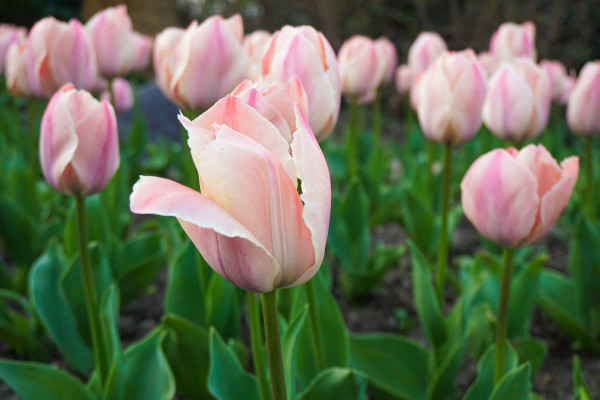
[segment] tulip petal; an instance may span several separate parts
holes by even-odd
[[[536,179],[537,183],[537,192],[540,199],[553,187],[562,179],[563,173],[559,165],[549,152],[541,145],[535,146],[537,145],[530,144],[521,150],[518,154],[517,159],[530,170]]]

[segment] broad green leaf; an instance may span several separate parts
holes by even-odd
[[[296,356],[300,335],[304,329],[305,321],[308,311],[308,306],[306,306],[304,310],[297,315],[285,332],[282,341],[282,353],[284,373],[286,380],[287,397],[291,399],[294,398],[296,382],[294,373],[296,369]]]
[[[569,270],[572,276],[572,280],[577,289],[578,303],[583,317],[587,324],[589,324],[590,319],[589,312],[594,306],[597,311],[600,307],[600,253],[597,246],[600,242],[600,227],[586,218],[581,218],[576,225],[570,242],[569,251]]]
[[[494,374],[496,350],[496,344],[491,344],[479,360],[477,367],[477,377],[474,383],[469,388],[462,400],[473,400],[488,399],[494,389]],[[505,374],[517,367],[518,357],[516,352],[507,340],[505,348]]]
[[[208,293],[206,297],[207,319],[209,326],[214,326],[221,335],[226,339],[233,337],[239,337],[241,320],[240,309],[240,302],[237,288],[219,274],[213,273],[208,286]]]
[[[531,374],[531,369],[530,364],[526,363],[511,371],[504,375],[495,387],[489,399],[490,400],[504,400],[508,399],[515,400],[528,400],[531,386],[530,378]]]
[[[447,351],[442,353],[444,357],[439,364],[436,361],[434,373],[429,383],[428,391],[430,398],[435,399],[442,398],[453,397],[455,390],[454,383],[458,370],[462,363],[466,345],[466,335],[448,343],[449,347]]]
[[[576,354],[573,358],[573,376],[574,396],[574,400],[592,400],[592,397],[590,393],[584,378],[581,368],[579,357]]]
[[[366,399],[367,378],[364,374],[347,368],[332,367],[320,372],[303,392],[298,395],[297,400],[320,400],[334,397],[339,399],[350,400],[361,400]]]
[[[437,247],[438,237],[438,224],[436,220],[436,215],[431,207],[430,203],[421,198],[419,194],[410,187],[405,185],[402,188],[401,202],[397,205],[401,208],[401,218],[402,226],[405,230],[410,238],[427,257],[431,257],[434,253]]]
[[[539,371],[548,353],[548,346],[541,340],[532,337],[530,338],[518,338],[514,340],[515,347],[518,354],[519,364],[530,362],[532,377]]]
[[[112,284],[103,295],[100,304],[100,320],[102,333],[104,341],[104,347],[106,351],[107,366],[108,368],[107,375],[114,381],[113,386],[118,383],[118,387],[122,387],[123,355],[118,328],[118,323],[120,307],[120,300],[118,288],[115,284]]]
[[[528,322],[534,306],[537,293],[540,272],[547,258],[546,254],[537,257],[532,261],[515,276],[512,279],[510,287],[510,294],[508,310],[508,336],[511,337],[527,335],[528,327]]]

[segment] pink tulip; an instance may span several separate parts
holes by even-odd
[[[481,111],[486,91],[486,80],[485,73],[477,60],[475,53],[470,49],[459,52],[448,52],[439,57],[424,73],[419,86],[417,110],[419,122],[426,137],[440,143],[460,144],[466,141],[476,134],[481,125]]]
[[[438,34],[434,32],[421,32],[409,48],[408,59],[408,64],[415,75],[425,71],[441,54],[447,51],[447,46],[443,38]]]
[[[242,51],[243,31],[243,24],[241,16],[237,14],[226,20],[218,15],[210,17],[201,24],[194,20],[186,30],[175,28],[167,28],[157,36],[154,47],[154,67],[158,86],[165,95],[182,108],[198,111],[206,109],[232,90],[243,78],[243,55]]]
[[[483,109],[483,120],[487,127],[496,135],[506,140],[520,142],[537,137],[546,126],[549,114],[552,92],[551,83],[544,69],[540,67],[530,60],[525,58],[518,58],[511,62],[503,64],[492,76]]]
[[[424,74],[423,72],[418,74],[413,77],[411,86],[410,87],[409,95],[411,107],[415,112],[418,110],[418,107],[420,95],[420,85]]]
[[[152,38],[138,33],[133,30],[132,23],[125,4],[114,7],[110,7],[96,13],[86,24],[86,30],[92,39],[96,52],[98,62],[99,72],[106,77],[123,76],[134,70],[141,70],[146,68],[149,64],[152,47]]]
[[[566,67],[562,63],[558,61],[552,60],[543,60],[540,62],[540,66],[545,69],[551,83],[552,89],[552,99],[560,104],[562,102],[566,88],[564,86],[569,85],[569,78]]]
[[[229,95],[217,102],[213,107],[193,121],[181,116],[180,120],[188,131],[190,149],[199,174],[201,193],[166,179],[154,177],[142,177],[134,187],[129,206],[134,213],[175,216],[209,265],[218,273],[242,289],[257,292],[270,292],[281,287],[297,286],[312,278],[319,269],[324,254],[329,222],[331,194],[329,171],[322,152],[298,105],[296,108],[296,129],[291,146],[281,135],[277,128],[242,99]],[[301,185],[301,195],[297,190],[299,178]]]
[[[401,94],[405,94],[409,92],[411,87],[412,81],[412,72],[407,64],[403,64],[398,67],[396,71],[396,76],[395,83],[396,91]]]
[[[395,71],[398,64],[398,57],[396,48],[392,42],[388,39],[384,37],[380,37],[375,41],[375,45],[378,51],[380,59],[380,64],[383,69],[383,79],[382,83],[387,84],[391,83],[394,79],[395,75]]]
[[[10,46],[14,43],[20,43],[26,38],[27,32],[26,28],[18,27],[14,25],[6,24],[0,24],[0,74],[3,73],[7,55]]]
[[[571,70],[569,74],[566,78],[563,83],[563,92],[561,97],[559,101],[560,104],[567,104],[571,94],[575,86],[576,81],[577,77],[575,71]]]
[[[535,45],[536,27],[533,22],[529,21],[521,24],[510,22],[505,23],[500,26],[493,35],[490,41],[490,51],[498,62],[509,61],[518,57],[525,57],[535,61],[537,54]]]
[[[461,183],[462,197],[462,205],[466,216],[482,235],[503,246],[514,247],[535,243],[548,233],[568,202],[576,182],[579,170],[579,157],[568,157],[560,165],[542,145],[529,145],[519,151],[513,148],[505,149],[496,149],[479,157],[468,170]]]
[[[47,17],[34,24],[26,41],[22,43],[14,50],[10,49],[7,61],[7,86],[14,94],[30,96],[50,97],[66,83],[73,83],[77,88],[89,90],[93,88],[97,81],[97,72],[96,59],[93,44],[79,21],[73,19],[67,23],[59,21],[51,17]]]
[[[119,167],[119,149],[116,117],[112,106],[106,101],[100,102],[84,90],[77,90],[71,83],[62,87],[51,99],[43,115],[40,134],[40,162],[45,178],[51,186],[65,194],[80,196],[90,195],[100,192],[107,184]]]
[[[307,94],[310,112],[309,123],[316,137],[320,141],[328,137],[334,128],[338,118],[341,99],[341,84],[337,61],[335,53],[324,35],[310,26],[304,26],[296,27],[286,26],[273,35],[261,61],[262,66],[261,77],[269,83],[278,83],[285,82],[294,75],[298,76]]]
[[[121,113],[128,111],[133,107],[135,98],[133,90],[131,86],[126,79],[120,78],[115,78],[112,82],[112,88],[114,100],[114,106],[117,112]],[[102,91],[101,100],[111,102],[110,94],[108,90]]]
[[[482,52],[477,55],[478,60],[486,72],[486,73],[488,77],[493,75],[498,66],[497,60],[495,58],[490,52]]]
[[[372,102],[375,98],[377,90],[383,78],[384,70],[383,65],[383,61],[380,57],[377,47],[374,41],[365,36],[359,35],[354,35],[342,45],[338,54],[339,68],[342,85],[342,92],[350,98],[355,100],[359,104],[366,104]]]
[[[257,30],[245,36],[243,46],[244,67],[245,75],[248,78],[253,81],[258,81],[261,73],[261,62],[262,56],[271,38],[271,34],[264,30]]]
[[[574,86],[568,101],[567,112],[567,118],[570,128],[574,133],[582,135],[591,136],[600,135],[600,61],[590,61],[584,65]]]
[[[284,83],[267,84],[263,82],[252,84],[251,80],[246,80],[239,85],[231,94],[241,99],[260,113],[265,118],[271,122],[279,131],[282,136],[291,144],[293,135],[296,129],[296,122],[295,105],[298,105],[304,116],[308,116],[308,101],[306,93],[301,84],[298,78],[294,76]]]

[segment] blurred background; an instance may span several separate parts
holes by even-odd
[[[600,0],[368,0],[298,0],[292,1],[270,0],[1,0],[0,13],[2,21],[28,26],[44,16],[51,15],[64,20],[74,17],[85,21],[98,10],[121,3],[127,4],[136,29],[146,34],[156,34],[166,27],[176,25],[184,26],[194,19],[202,20],[208,16],[217,13],[227,16],[237,12],[243,15],[246,33],[260,28],[274,31],[286,24],[309,24],[324,32],[336,50],[352,34],[359,33],[374,37],[384,35],[390,38],[398,48],[401,62],[405,60],[408,48],[419,32],[425,30],[435,30],[445,38],[451,49],[474,48],[477,52],[487,49],[490,37],[501,22],[533,20],[537,26],[538,59],[548,58],[559,59],[569,68],[579,69],[585,61],[598,58],[600,54]]]

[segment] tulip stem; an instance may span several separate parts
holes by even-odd
[[[260,395],[262,400],[271,400],[269,385],[267,378],[263,350],[263,343],[260,322],[259,306],[257,294],[248,291],[248,304],[250,323],[250,330],[252,353],[254,367],[258,380]]]
[[[436,282],[438,299],[441,304],[443,300],[448,248],[447,240],[448,232],[447,225],[450,191],[452,151],[452,144],[445,144],[443,181],[441,211],[441,220],[440,237],[438,253],[437,278]]]
[[[115,97],[114,96],[113,85],[113,81],[112,79],[108,79],[107,82],[107,88],[109,95],[109,99],[110,103],[114,108],[116,113]]]
[[[349,171],[349,175],[350,179],[356,178],[358,173],[358,148],[357,150],[359,116],[358,115],[358,105],[356,100],[351,100],[350,105],[350,128],[348,145]]]
[[[377,90],[373,105],[373,136],[375,145],[377,148],[380,144],[381,138],[382,123],[381,104],[381,99],[380,92]]]
[[[94,358],[96,365],[96,370],[101,388],[103,388],[108,368],[108,364],[105,358],[106,353],[104,349],[104,343],[102,337],[98,306],[97,305],[97,296],[95,282],[88,251],[88,242],[86,222],[85,197],[76,196],[77,226],[77,230],[79,242],[80,258],[80,262],[84,287],[84,292],[92,342]]]
[[[501,279],[500,294],[497,316],[496,327],[496,348],[495,359],[494,382],[496,385],[504,375],[505,361],[505,348],[507,332],[507,327],[508,307],[512,269],[514,249],[504,248],[504,262]]]
[[[586,156],[587,178],[587,192],[588,214],[589,219],[592,220],[595,218],[595,207],[594,182],[593,159],[593,146],[594,142],[592,136],[586,136]]]
[[[314,290],[313,281],[312,279],[305,283],[306,294],[309,307],[309,312],[311,328],[312,338],[313,352],[316,358],[318,371],[323,371],[326,367],[326,363],[324,355],[324,348],[321,333],[322,332],[319,319],[317,313],[317,307]]]
[[[286,400],[286,391],[283,367],[281,346],[278,325],[276,298],[276,291],[268,293],[261,293],[267,352],[268,363],[271,382],[272,400]]]

